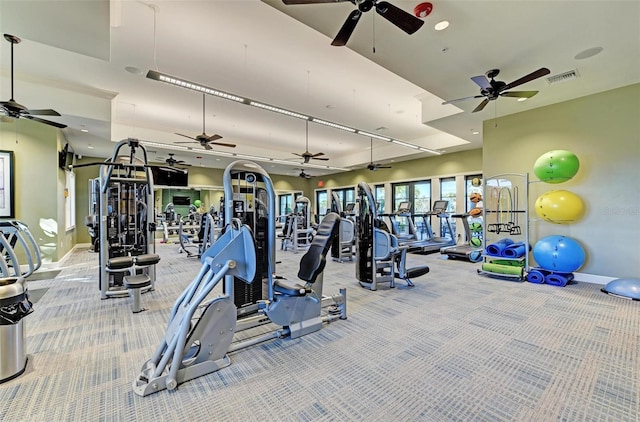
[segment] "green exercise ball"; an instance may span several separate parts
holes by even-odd
[[[196,200],[195,199],[194,204],[196,208],[200,208],[202,203],[201,202],[200,200]]]
[[[534,173],[541,181],[554,184],[564,182],[574,177],[577,173],[579,169],[579,158],[573,153],[566,150],[553,150],[541,155],[536,161],[534,165]]]
[[[584,203],[580,197],[572,192],[564,190],[553,190],[542,194],[537,199],[535,203],[535,211],[539,217],[548,222],[556,224],[569,224],[573,223],[581,218],[584,212]]]

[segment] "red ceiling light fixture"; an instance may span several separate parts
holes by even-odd
[[[413,9],[414,15],[418,18],[424,18],[428,16],[432,11],[433,7],[432,3],[428,2],[422,2],[415,6],[414,11]]]

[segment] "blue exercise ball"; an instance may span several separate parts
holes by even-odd
[[[542,268],[547,270],[565,273],[569,273],[577,270],[584,264],[586,257],[585,251],[577,241],[569,237],[558,235],[552,235],[540,239],[535,245],[533,249],[533,256],[538,265]]]

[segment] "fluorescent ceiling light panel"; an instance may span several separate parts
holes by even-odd
[[[232,94],[202,85],[164,74],[153,70],[149,70],[146,76],[147,78],[163,82],[195,91],[207,93],[207,94],[230,100],[237,102],[244,103],[247,101],[246,99],[233,94]]]
[[[411,148],[415,149],[419,149],[419,147],[415,145],[410,144],[405,142],[393,139],[390,141],[395,144]]]
[[[357,133],[361,135],[366,136],[377,139],[385,141],[391,141],[391,138],[387,137],[372,133],[366,132],[361,130],[357,130]]]
[[[291,111],[266,104],[254,101],[249,101],[249,105],[267,110],[290,116],[305,120],[309,120],[309,117],[305,115]]]
[[[316,123],[342,130],[353,133],[357,132],[356,131],[356,129],[355,129],[335,123],[315,118],[312,118],[312,121]]]

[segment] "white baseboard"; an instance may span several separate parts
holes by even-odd
[[[615,279],[614,277],[602,276],[584,273],[575,272],[574,275],[576,281],[582,282],[586,282],[601,285],[605,285],[609,282]]]

